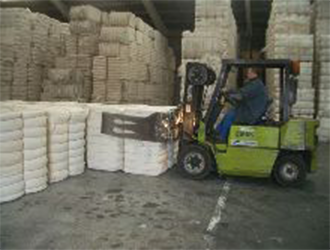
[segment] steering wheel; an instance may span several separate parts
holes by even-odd
[[[235,106],[237,106],[239,102],[236,98],[235,99],[233,95],[231,94],[234,94],[229,92],[223,91],[222,93],[225,99],[225,101],[226,101],[232,105]]]

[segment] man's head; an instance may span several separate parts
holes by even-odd
[[[246,76],[248,80],[250,80],[254,79],[258,77],[258,69],[254,68],[249,68],[248,67]]]

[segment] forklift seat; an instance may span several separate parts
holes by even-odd
[[[269,110],[273,102],[273,99],[271,98],[269,98],[267,102],[266,107],[264,112],[261,116],[259,120],[254,124],[257,125],[263,124],[270,120],[270,117]]]

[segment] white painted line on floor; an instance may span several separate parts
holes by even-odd
[[[230,188],[230,182],[228,181],[226,181],[223,186],[220,196],[218,199],[213,215],[210,221],[206,231],[209,233],[213,233],[215,230],[217,226],[221,221],[222,211],[225,209],[226,205],[227,198]]]

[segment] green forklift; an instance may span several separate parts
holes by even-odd
[[[317,170],[316,153],[317,139],[316,132],[318,121],[306,118],[292,117],[291,112],[292,105],[296,102],[299,67],[299,62],[284,59],[260,60],[235,60],[227,59],[222,61],[222,65],[219,75],[216,80],[215,72],[206,65],[199,63],[187,63],[186,68],[185,88],[180,123],[180,146],[178,158],[178,167],[184,176],[194,179],[203,179],[215,170],[220,176],[272,177],[280,186],[295,186],[303,183],[307,174]],[[225,142],[219,139],[215,126],[216,121],[215,117],[219,117],[225,106],[229,103],[235,106],[235,101],[230,99],[224,90],[228,81],[229,73],[233,70],[237,72],[253,67],[261,70],[278,69],[280,74],[279,86],[280,92],[279,105],[280,109],[279,118],[275,121],[269,117],[269,109],[272,101],[270,100],[267,109],[256,125],[235,124],[231,126],[229,135]],[[207,108],[203,108],[205,88],[215,83],[212,97]]]

